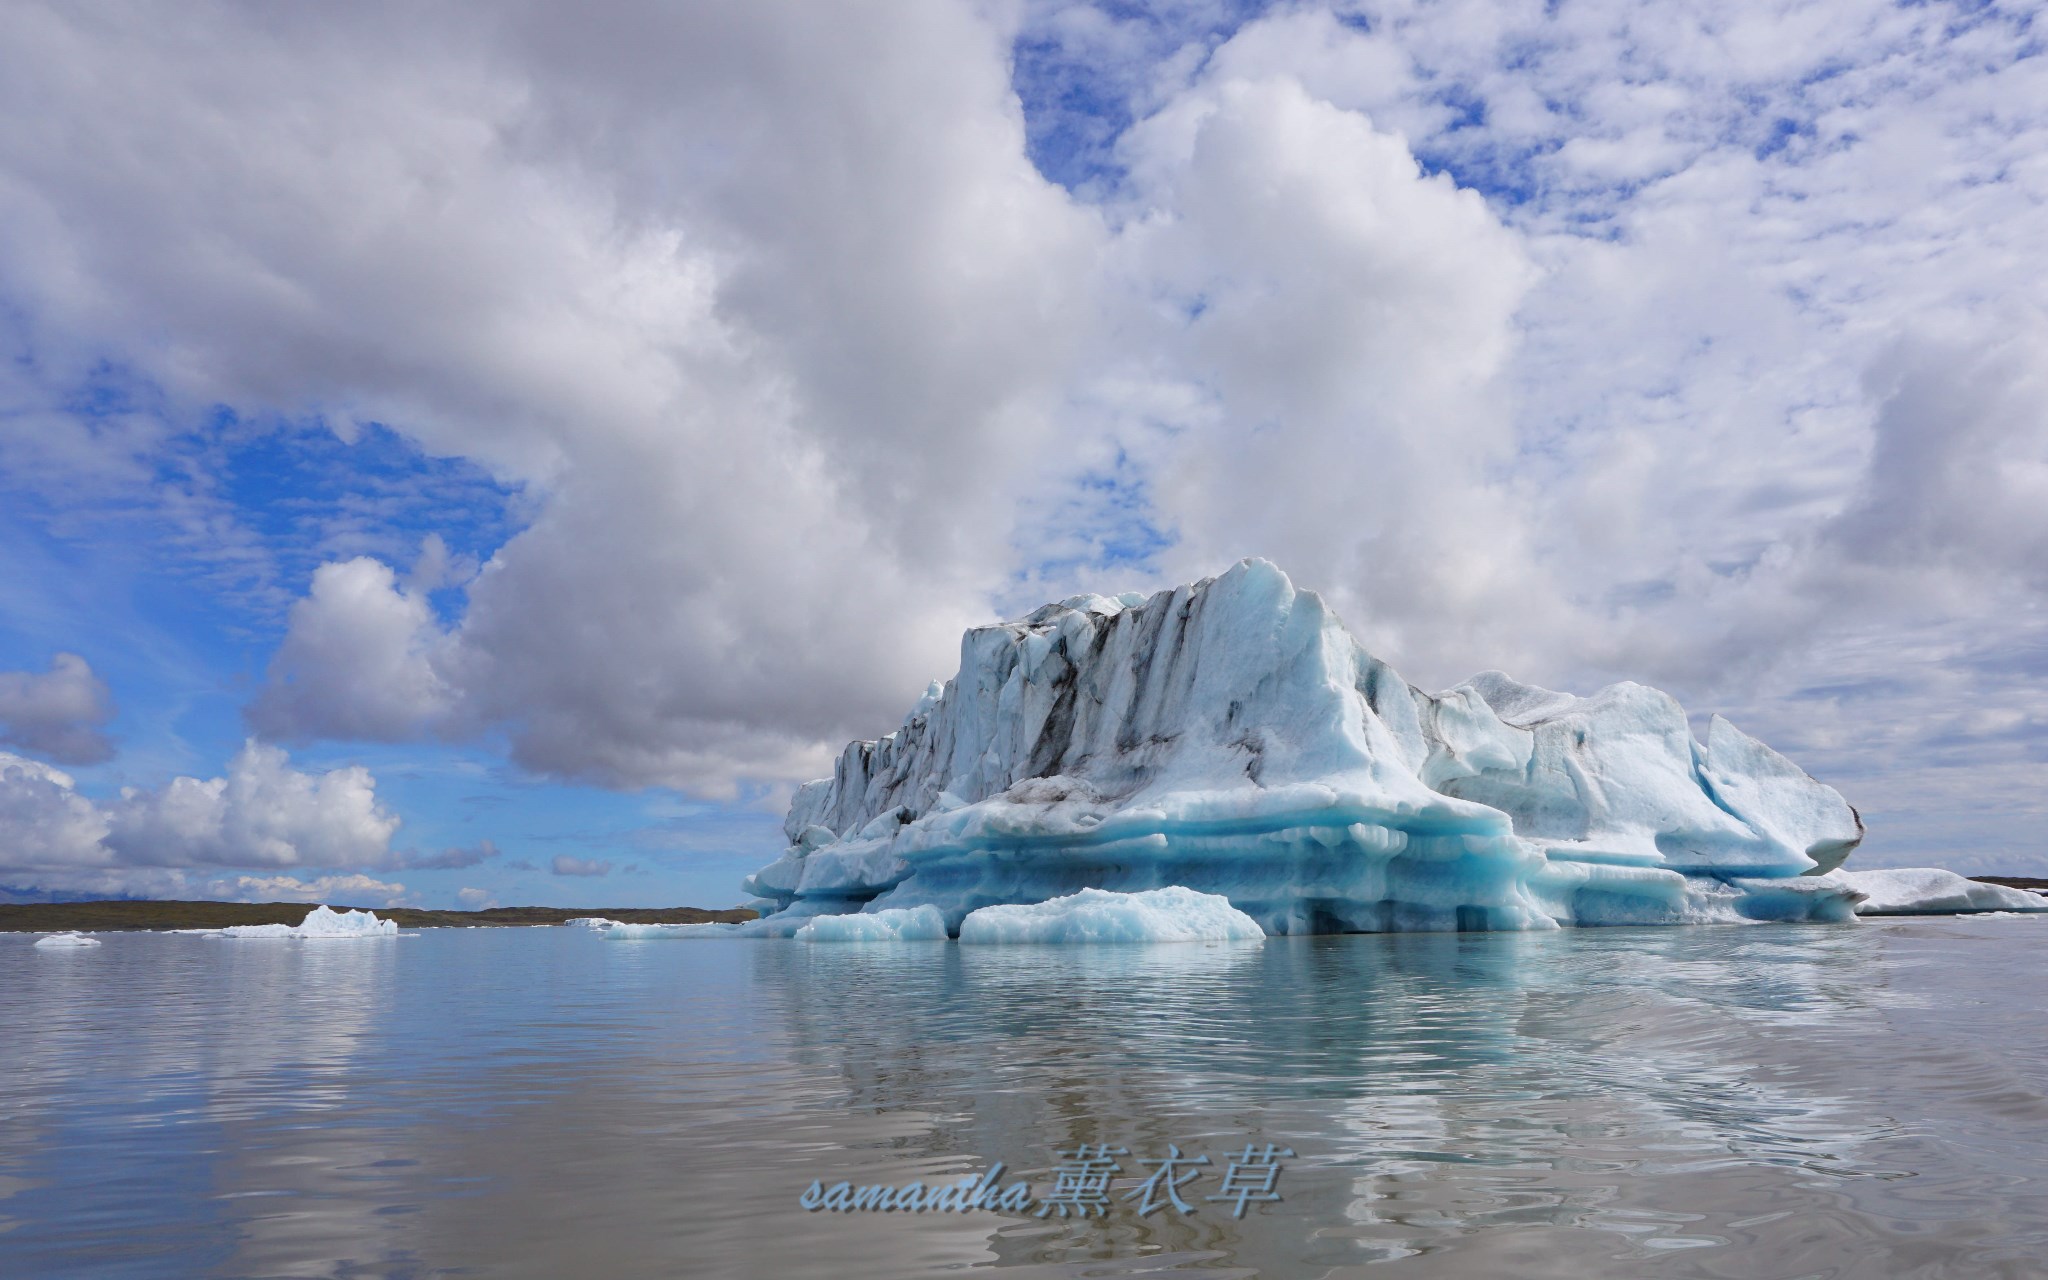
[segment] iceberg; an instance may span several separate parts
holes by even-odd
[[[38,939],[33,945],[37,948],[55,949],[96,947],[102,945],[99,939],[72,932],[65,932],[46,936]]]
[[[1908,868],[1834,872],[1834,878],[1844,882],[1864,898],[1855,908],[1860,915],[1956,914],[1988,912],[2048,912],[2048,898],[2030,891],[1971,880],[1951,871],[1937,868]]]
[[[667,924],[607,922],[599,931],[608,939],[705,938],[733,935],[742,927],[737,924],[711,922]]]
[[[395,922],[381,919],[369,910],[345,910],[337,913],[322,904],[313,908],[299,925],[274,924],[229,926],[215,932],[220,936],[241,939],[329,939],[397,936],[399,930]]]
[[[1267,936],[1256,920],[1231,906],[1227,898],[1177,886],[1135,893],[1121,893],[1090,888],[1035,904],[988,906],[966,915],[958,931],[962,944],[1075,943],[1172,943],[1262,940]],[[810,929],[829,920],[859,920],[863,916],[821,917]]]
[[[1422,930],[1524,930],[1576,925],[1851,919],[1859,891],[1830,876],[1864,835],[1860,818],[1837,792],[1718,716],[1697,741],[1684,711],[1667,693],[1626,681],[1582,698],[1485,672],[1443,693],[1426,694],[1364,650],[1321,599],[1263,560],[1245,560],[1220,576],[1148,596],[1079,596],[964,635],[957,674],[931,689],[896,732],[846,747],[829,777],[800,788],[785,819],[786,852],[743,882],[764,918],[737,928],[752,936],[788,936],[822,917],[934,907],[955,935],[983,908],[1037,904],[1094,889],[1135,895],[1172,886],[1222,898],[1269,934]]]
[[[792,936],[800,942],[943,941],[949,937],[945,916],[935,906],[925,905],[911,909],[897,909],[874,912],[817,916],[798,928]]]

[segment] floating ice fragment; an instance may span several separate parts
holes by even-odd
[[[697,939],[730,936],[742,927],[737,924],[712,922],[669,924],[609,922],[602,932],[607,939],[641,939],[674,938]]]
[[[1035,904],[989,906],[967,914],[960,928],[960,941],[965,944],[1185,942],[1263,940],[1266,932],[1249,916],[1231,906],[1227,898],[1178,886],[1132,893],[1088,889]]]
[[[218,931],[221,936],[240,939],[335,939],[397,936],[399,931],[396,922],[381,919],[369,910],[334,912],[324,905],[314,906],[300,925],[273,924],[229,926]]]
[[[96,947],[101,945],[101,940],[74,932],[65,932],[42,937],[35,942],[34,947],[51,949]]]

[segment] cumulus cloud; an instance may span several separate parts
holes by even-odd
[[[617,8],[593,23],[538,5],[475,15],[405,6],[345,22],[209,8],[199,23],[28,10],[9,18],[6,90],[32,126],[3,140],[0,215],[24,237],[0,265],[9,292],[34,298],[44,356],[111,340],[181,397],[395,423],[434,452],[462,454],[542,496],[535,518],[469,585],[462,620],[444,646],[409,588],[372,564],[340,562],[321,571],[252,717],[263,733],[289,740],[505,727],[520,763],[561,775],[729,791],[738,777],[797,775],[816,767],[833,739],[915,695],[967,623],[987,616],[988,571],[1009,552],[1010,523],[962,475],[1002,475],[1006,486],[1058,467],[1060,375],[1087,318],[1078,275],[1100,240],[1099,220],[1038,174],[1025,157],[1003,34],[966,9],[861,13],[751,5]],[[97,119],[87,157],[66,119]]]
[[[465,909],[474,910],[487,910],[498,905],[497,899],[488,889],[466,886],[457,890],[457,897]]]
[[[576,877],[601,877],[609,874],[613,864],[608,860],[583,859],[565,855],[558,855],[552,860],[551,871],[555,876]]]
[[[276,901],[344,904],[350,906],[401,906],[405,885],[380,881],[362,874],[324,875],[311,879],[288,876],[241,876],[205,881],[202,888],[205,898],[247,902]]]
[[[292,349],[299,382],[383,397],[428,447],[464,451],[545,495],[533,521],[468,584],[464,613],[446,626],[391,565],[359,557],[316,572],[249,717],[270,738],[403,738],[505,728],[518,763],[556,776],[729,794],[739,779],[782,781],[814,773],[843,737],[887,721],[949,659],[961,626],[1087,582],[1100,549],[1047,569],[1072,531],[1062,487],[1126,457],[1136,465],[1167,554],[1153,581],[1214,571],[1246,552],[1276,555],[1308,581],[1392,615],[1450,602],[1467,622],[1539,584],[1492,474],[1513,444],[1507,418],[1487,392],[1532,267],[1480,198],[1420,169],[1403,139],[1307,87],[1391,62],[1376,46],[1362,58],[1333,23],[1313,33],[1323,55],[1304,79],[1254,40],[1160,103],[1124,145],[1133,185],[1106,219],[1033,171],[1007,80],[1004,33],[961,13],[821,26],[728,12],[709,20],[631,12],[593,33],[518,15],[479,44],[442,44],[464,88],[445,96],[406,66],[402,89],[448,130],[436,143],[476,197],[509,184],[525,199],[430,217],[387,189],[393,220],[366,230],[398,255],[437,253],[482,306],[514,274],[552,302],[504,299],[491,346],[474,342],[474,315],[439,295],[402,319],[373,311],[418,289],[402,279],[322,323],[359,325],[355,348],[380,360],[374,379]],[[373,171],[402,176],[424,161],[413,122],[396,135],[354,113],[304,123]],[[665,159],[713,142],[702,108],[713,87],[748,104],[774,151],[717,144],[732,160],[702,174]],[[277,364],[253,370],[225,338],[266,322],[245,293],[207,345],[212,395],[271,394]],[[364,266],[324,239],[266,263],[320,294]],[[629,43],[725,48],[679,96],[677,69],[616,59]],[[281,179],[239,140],[207,162],[229,187],[270,192]],[[419,366],[389,364],[393,323],[436,355]],[[290,199],[313,201],[340,173],[293,170]],[[516,145],[472,152],[459,125],[479,121]],[[269,35],[266,57],[347,57]],[[128,40],[123,55],[157,78],[156,49]],[[1456,523],[1425,518],[1430,500],[1469,512]],[[611,203],[602,218],[569,172]]]
[[[458,616],[439,618],[425,596],[445,575],[356,557],[317,570],[249,714],[254,729],[280,741],[506,733],[516,762],[543,773],[612,784],[667,783],[714,795],[814,774],[846,736],[887,724],[951,658],[962,626],[1086,584],[1117,551],[1075,504],[1127,466],[1135,520],[1171,551],[1113,586],[1211,573],[1247,552],[1278,556],[1308,582],[1389,618],[1449,602],[1467,625],[1492,592],[1540,585],[1494,475],[1514,438],[1488,388],[1532,272],[1526,255],[1478,196],[1420,168],[1405,141],[1363,112],[1400,98],[1401,56],[1332,22],[1261,25],[1180,84],[1158,80],[1122,150],[1132,179],[1108,206],[1079,201],[1033,169],[1010,76],[1011,29],[968,7],[792,18],[771,6],[617,9],[595,24],[513,5],[481,24],[425,7],[391,11],[355,27],[207,10],[208,39],[61,11],[22,19],[19,45],[97,61],[146,91],[110,101],[25,59],[19,89],[93,115],[133,168],[123,181],[179,213],[138,223],[86,204],[101,179],[67,135],[16,137],[14,214],[99,284],[87,299],[24,249],[8,273],[17,289],[49,297],[41,334],[109,333],[175,389],[198,398],[393,422],[430,450],[470,456],[536,496],[531,522],[466,584]],[[242,256],[193,266],[194,243],[242,244]],[[1419,518],[1427,494],[1468,513],[1458,522]],[[288,227],[258,209],[322,210]],[[148,161],[174,135],[182,162]]]
[[[356,765],[313,775],[291,768],[284,751],[251,740],[230,762],[225,776],[209,779],[178,777],[158,790],[127,788],[109,802],[97,802],[80,793],[72,776],[36,761],[0,751],[0,880],[57,887],[88,886],[114,890],[133,883],[158,896],[187,886],[183,874],[168,869],[202,867],[357,867],[386,865],[399,820],[379,804],[372,775]],[[165,868],[161,875],[139,869]]]
[[[84,659],[71,653],[58,653],[46,673],[0,672],[0,742],[65,764],[84,765],[111,759],[115,746],[103,730],[116,713],[110,692]]]
[[[0,751],[0,834],[0,849],[5,849],[5,860],[15,868],[107,865],[115,860],[105,841],[111,827],[107,816],[98,806],[76,791],[73,776],[37,761]]]
[[[110,827],[106,842],[123,861],[138,864],[256,866],[344,866],[374,864],[384,859],[400,820],[380,807],[369,770],[353,765],[313,776],[290,768],[285,751],[252,740],[229,763],[226,776],[208,780],[180,777],[158,791],[127,788],[107,810]]]
[[[1117,244],[1124,268],[1146,284],[1150,312],[1160,315],[1151,386],[1108,407],[1141,426],[1121,439],[1149,462],[1157,518],[1175,533],[1166,577],[1196,577],[1245,554],[1265,554],[1334,596],[1343,611],[1376,619],[1383,644],[1402,640],[1397,620],[1429,618],[1431,639],[1502,617],[1544,586],[1502,476],[1516,446],[1512,421],[1493,384],[1513,344],[1513,315],[1536,274],[1521,244],[1477,194],[1421,170],[1406,141],[1359,113],[1313,95],[1297,75],[1237,72],[1227,47],[1210,72],[1125,136],[1141,209]]]
[[[447,647],[421,590],[403,585],[389,565],[361,556],[345,562],[324,564],[314,574],[308,595],[292,607],[286,639],[270,664],[269,681],[249,711],[250,722],[261,732],[286,739],[303,738],[313,725],[329,736],[378,739],[405,738],[436,722],[448,710],[451,694],[435,668],[436,656]]]

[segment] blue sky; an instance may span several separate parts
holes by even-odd
[[[2038,832],[2048,783],[2048,426],[2044,421],[2048,82],[2032,10],[1998,4],[1563,4],[877,6],[830,17],[774,5],[609,8],[598,21],[512,4],[482,23],[458,9],[16,8],[0,21],[0,346],[0,892],[593,905],[736,902],[738,877],[778,851],[780,808],[848,739],[891,730],[928,680],[952,673],[960,630],[1080,590],[1154,589],[1264,554],[1331,599],[1367,645],[1431,688],[1492,666],[1565,689],[1639,678],[1758,733],[1847,794],[1872,823],[1864,861],[2048,874]]]

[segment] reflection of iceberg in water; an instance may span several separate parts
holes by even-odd
[[[1924,1251],[1927,1276],[2031,1275],[1996,1264],[2039,1239],[2048,1040],[2026,1013],[2048,932],[2003,922],[1906,922],[1861,927],[1409,935],[1078,949],[756,944],[605,946],[566,930],[434,933],[400,947],[230,947],[189,938],[113,939],[84,966],[0,948],[0,1012],[36,1034],[0,1042],[0,1173],[0,1269],[12,1274],[120,1274],[64,1223],[114,1224],[177,1261],[150,1274],[915,1276],[993,1265],[1034,1280],[1192,1269],[1211,1274],[1646,1277],[1861,1274],[1837,1264],[1893,1247]],[[1277,1202],[1247,1214],[1135,1217],[1129,1204],[1084,1225],[986,1214],[804,1214],[796,1199],[813,1179],[928,1186],[1003,1163],[1047,1190],[1055,1152],[1085,1141],[1130,1147],[1126,1175],[1170,1144],[1219,1161],[1250,1140],[1293,1147]],[[195,1053],[227,997],[246,1008],[212,1035],[247,1041],[244,1053]],[[335,1039],[292,1035],[354,1009]],[[2008,973],[1983,973],[1985,956],[2025,958]]]
[[[1660,1180],[1723,1170],[1755,1196],[1784,1194],[1814,1173],[1855,1167],[1857,1151],[1890,1124],[1844,1094],[1810,1048],[1816,1037],[1868,1018],[1886,1002],[1853,935],[1821,930],[1629,930],[1593,934],[1465,934],[1267,941],[1264,945],[1073,949],[761,948],[754,958],[759,1006],[809,1063],[841,1072],[845,1107],[860,1112],[928,1111],[935,1097],[956,1101],[904,1155],[952,1151],[1033,1171],[1043,1185],[1060,1149],[1105,1142],[1156,1155],[1171,1142],[1218,1158],[1251,1140],[1294,1147],[1285,1203],[1240,1221],[1120,1217],[1095,1232],[1123,1257],[1148,1248],[1269,1264],[1345,1266],[1433,1249],[1512,1223],[1666,1245],[1684,1236]],[[1076,1238],[991,1219],[992,1245],[1006,1262],[1057,1262]],[[869,993],[891,991],[885,1017]]]

